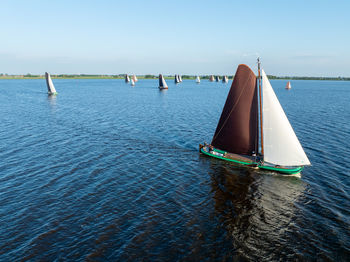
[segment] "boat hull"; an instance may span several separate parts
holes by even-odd
[[[299,173],[303,170],[303,166],[299,167],[288,168],[282,167],[277,167],[265,165],[259,162],[252,161],[247,158],[247,160],[241,159],[236,159],[224,157],[227,152],[217,149],[214,148],[213,151],[209,152],[209,150],[205,150],[205,147],[201,147],[200,152],[208,156],[212,157],[226,161],[231,162],[238,165],[249,168],[258,168],[262,170],[273,172],[276,172],[285,175],[294,175]]]

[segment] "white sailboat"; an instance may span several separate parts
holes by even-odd
[[[57,93],[52,81],[51,77],[49,73],[45,72],[45,76],[48,90],[48,94],[51,95],[56,95]]]
[[[285,88],[286,89],[288,90],[291,89],[291,85],[290,81],[288,81]]]
[[[180,82],[179,77],[176,73],[175,75],[175,79],[174,80],[175,84],[178,84]]]
[[[227,82],[228,84],[228,78],[225,74],[225,76],[223,76],[222,82],[226,84]]]
[[[125,76],[125,83],[129,83],[130,81],[130,79],[127,73]]]
[[[135,84],[138,80],[135,74],[133,74],[132,80],[133,80]]]
[[[200,82],[200,77],[198,75],[196,78],[196,83],[199,84]]]
[[[159,88],[160,90],[167,89],[168,89],[168,86],[162,74],[159,74]]]
[[[135,84],[134,79],[131,79],[131,86],[135,86]]]
[[[181,75],[178,75],[179,82],[182,82],[183,81]]]

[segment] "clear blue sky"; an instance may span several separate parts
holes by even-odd
[[[281,75],[314,76],[350,76],[350,1],[324,1],[320,0],[268,1],[255,0],[237,1],[189,1],[154,1],[109,1],[105,0],[93,1],[86,0],[28,1],[6,0],[1,2],[0,13],[1,34],[0,43],[0,73],[19,74],[41,74],[46,71],[53,73],[82,73],[115,74],[121,73],[154,74],[162,73],[167,74],[234,74],[238,64],[244,63],[254,67],[257,54],[261,57],[266,74]]]

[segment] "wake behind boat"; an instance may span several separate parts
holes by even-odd
[[[47,72],[45,72],[46,84],[47,84],[48,94],[51,95],[56,95],[58,94],[53,84],[50,74]]]
[[[261,78],[260,75],[260,63],[258,59],[258,81],[253,71],[247,65],[239,65],[214,135],[211,144],[200,145],[200,150],[203,154],[231,162],[248,167],[253,167],[285,174],[298,174],[305,166],[311,165],[281,106],[263,69]]]

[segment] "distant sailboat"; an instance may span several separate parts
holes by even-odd
[[[182,82],[183,81],[181,75],[178,75],[179,82]]]
[[[130,81],[130,79],[127,73],[125,76],[125,83],[129,83]]]
[[[181,81],[179,81],[179,77],[176,73],[175,75],[175,79],[174,80],[175,84],[177,84]]]
[[[243,166],[263,169],[264,170],[278,172],[284,174],[298,174],[305,166],[310,165],[309,160],[304,151],[278,100],[263,69],[261,78],[260,75],[260,62],[258,59],[258,79],[252,70],[247,65],[239,65],[211,143],[211,145],[200,145],[200,151],[206,155],[232,162]],[[260,134],[261,139],[259,139],[259,130]]]
[[[48,94],[51,95],[56,95],[57,93],[52,81],[51,77],[49,73],[45,72],[45,76],[48,90]]]
[[[211,82],[214,82],[214,76],[212,74],[209,78],[210,83]]]
[[[135,86],[135,84],[134,79],[131,79],[131,86]]]
[[[215,80],[217,81],[215,82],[220,82],[220,77],[218,76],[216,76]]]
[[[135,84],[138,80],[135,74],[134,73],[132,79]]]
[[[161,89],[159,90],[168,89],[167,83],[166,83],[164,78],[162,74],[159,74],[159,89]]]
[[[225,76],[223,76],[222,82],[224,83],[228,83],[228,78],[225,74]]]
[[[285,88],[286,89],[288,90],[291,89],[291,85],[290,81],[288,81]]]
[[[196,78],[196,83],[199,84],[200,82],[200,77],[198,75]]]

